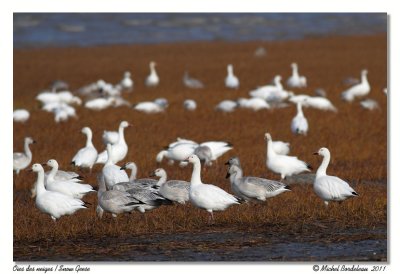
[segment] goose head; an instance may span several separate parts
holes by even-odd
[[[224,164],[227,165],[231,165],[229,166],[234,165],[240,166],[240,161],[238,157],[232,157]]]
[[[133,162],[128,162],[124,164],[120,169],[120,170],[124,170],[129,169],[133,170],[137,168],[136,164]]]
[[[316,152],[312,153],[315,155],[319,155],[325,157],[329,155],[330,155],[330,151],[327,148],[323,147],[321,148]]]
[[[120,124],[121,129],[122,128],[126,128],[132,126],[132,124],[131,124],[126,121],[122,121]]]
[[[152,177],[162,177],[166,175],[166,171],[162,168],[159,168],[157,169],[149,175]]]
[[[25,143],[29,144],[28,145],[36,143],[37,142],[30,137],[26,137],[25,139]]]
[[[232,74],[233,72],[233,65],[232,64],[228,64],[227,67],[228,74]]]
[[[81,132],[86,135],[91,134],[91,129],[89,127],[85,127],[83,128],[82,128]]]
[[[127,70],[124,74],[124,78],[130,78],[131,77],[131,73],[128,71]]]
[[[265,133],[264,139],[268,141],[272,141],[272,137],[271,137],[270,133]]]
[[[152,72],[155,68],[157,64],[156,62],[152,61],[149,63],[150,70],[151,68]]]
[[[189,156],[186,160],[187,161],[190,163],[194,164],[196,163],[200,163],[200,160],[198,156],[193,154],[194,155]]]
[[[291,62],[291,68],[293,69],[297,69],[298,65],[297,67],[297,63],[293,62],[292,64]]]
[[[51,168],[58,167],[58,163],[55,159],[51,159],[49,160],[48,160],[46,164],[43,164],[51,167],[53,167]]]
[[[232,174],[233,175],[237,174],[240,168],[239,167],[235,165],[231,165],[228,169],[227,174],[225,178],[229,178]]]
[[[37,173],[43,171],[44,173],[44,170],[42,166],[43,165],[38,164],[40,163],[36,163],[32,165],[32,169],[31,169],[32,171]]]

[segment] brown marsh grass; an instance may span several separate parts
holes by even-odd
[[[35,207],[29,191],[36,179],[35,174],[24,171],[14,178],[14,240],[16,244],[51,239],[70,239],[75,237],[130,236],[141,234],[212,230],[285,230],[288,234],[306,227],[311,231],[327,227],[335,229],[385,227],[387,222],[387,98],[381,91],[386,85],[387,69],[386,35],[364,37],[337,37],[284,42],[217,43],[198,43],[155,45],[115,46],[84,48],[58,48],[14,50],[14,108],[28,108],[31,112],[31,119],[25,124],[13,124],[14,151],[21,151],[24,136],[32,136],[37,142],[32,148],[34,162],[44,162],[51,158],[57,159],[62,169],[71,169],[69,164],[75,152],[85,144],[85,137],[79,132],[84,125],[91,127],[94,134],[94,144],[100,152],[104,149],[101,139],[102,130],[116,130],[120,121],[126,120],[135,125],[125,131],[129,150],[126,161],[134,161],[138,166],[138,177],[145,177],[156,168],[155,155],[164,146],[180,136],[198,141],[223,140],[234,143],[234,149],[226,154],[215,164],[202,173],[202,181],[215,184],[230,192],[224,163],[230,156],[239,155],[246,175],[259,176],[275,179],[280,177],[265,168],[266,148],[263,136],[268,130],[274,139],[291,142],[291,154],[310,163],[316,169],[322,160],[311,154],[323,146],[330,148],[332,158],[328,172],[347,180],[361,196],[326,208],[313,192],[311,184],[294,184],[291,191],[274,198],[263,204],[243,204],[215,214],[217,223],[212,227],[207,225],[207,213],[189,205],[162,207],[146,214],[146,219],[138,212],[113,219],[109,215],[100,220],[95,216],[96,194],[91,194],[84,198],[94,206],[62,218],[55,224]],[[57,78],[69,81],[72,90],[101,78],[112,83],[118,82],[125,70],[131,70],[135,84],[134,92],[124,96],[133,103],[165,96],[171,104],[164,114],[146,115],[125,107],[96,112],[77,107],[78,118],[56,125],[51,114],[41,111],[33,97]],[[217,113],[212,109],[220,100],[247,97],[248,91],[257,86],[269,82],[275,74],[281,74],[285,80],[290,74],[290,64],[293,60],[299,64],[300,73],[308,77],[309,87],[298,92],[312,94],[315,89],[321,87],[327,91],[328,97],[339,110],[338,114],[310,109],[304,109],[310,128],[307,137],[295,136],[290,132],[290,123],[296,111],[295,107],[255,112],[240,109],[230,114]],[[367,68],[372,89],[369,97],[378,101],[382,109],[372,112],[360,108],[358,101],[348,104],[340,101],[340,93],[346,88],[340,82],[348,76],[358,77],[362,68]],[[153,89],[145,88],[143,83],[151,60],[157,61],[161,82],[159,87]],[[242,84],[238,91],[226,90],[223,84],[227,63],[232,63]],[[203,80],[207,87],[203,90],[187,90],[180,81],[186,68],[193,76]],[[191,167],[168,166],[164,161],[163,165],[170,178],[190,180]],[[96,173],[102,169],[98,164],[91,175],[87,170],[79,171],[88,183],[96,186]],[[186,112],[181,105],[186,98],[196,99],[199,108],[193,112]],[[264,58],[253,58],[253,52],[260,44],[267,48],[269,54]]]

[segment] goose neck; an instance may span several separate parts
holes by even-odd
[[[85,135],[87,135],[86,146],[87,147],[94,147],[92,141],[92,132],[90,131]]]
[[[24,144],[24,149],[25,153],[28,158],[32,159],[32,153],[29,146],[29,142],[28,144],[27,140]]]
[[[41,194],[45,192],[46,192],[46,190],[44,184],[44,171],[42,168],[37,174],[37,178],[36,189],[37,197]]]
[[[201,179],[201,164],[200,162],[197,162],[193,163],[193,169],[191,179],[191,184],[193,185],[202,184]]]
[[[162,186],[167,180],[167,174],[165,173],[163,173],[159,179],[157,183],[158,186]]]
[[[121,144],[121,143],[125,143],[124,134],[124,127],[120,126],[119,129],[119,139],[118,143]]]
[[[330,154],[327,154],[323,156],[323,159],[321,164],[316,173],[316,178],[323,177],[321,176],[326,176],[326,171],[330,161]]]
[[[276,154],[273,148],[273,145],[272,140],[268,140],[267,147],[267,156],[270,157],[274,157]]]
[[[137,167],[136,165],[132,165],[130,169],[131,169],[130,181],[132,181],[136,180],[137,174]]]
[[[54,165],[51,170],[48,176],[48,181],[50,181],[54,180],[54,178],[58,170],[58,165]]]

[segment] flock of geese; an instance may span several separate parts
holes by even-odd
[[[217,162],[218,158],[233,148],[232,144],[222,141],[210,141],[199,143],[189,139],[180,138],[163,148],[155,157],[156,162],[161,163],[165,158],[171,166],[177,161],[181,167],[191,164],[193,168],[190,181],[178,179],[168,180],[166,171],[161,168],[155,169],[150,178],[136,178],[137,168],[135,162],[128,162],[122,166],[116,165],[127,157],[128,147],[124,135],[124,130],[132,125],[126,121],[121,121],[117,131],[104,131],[102,137],[106,149],[99,152],[92,143],[93,134],[89,127],[84,127],[81,131],[86,137],[86,145],[78,150],[71,160],[72,165],[92,171],[93,166],[97,164],[103,165],[101,172],[97,176],[97,214],[101,218],[105,212],[114,216],[135,210],[144,213],[165,205],[189,203],[209,213],[209,222],[214,222],[214,212],[226,210],[230,206],[246,202],[261,202],[291,190],[283,181],[286,177],[312,171],[310,165],[294,156],[289,156],[290,147],[288,142],[274,141],[269,133],[265,133],[264,137],[266,144],[266,168],[281,176],[281,182],[258,177],[244,176],[239,157],[231,157],[227,163],[228,167],[226,178],[230,180],[232,195],[214,184],[203,184],[201,177],[202,165],[210,166]],[[47,214],[55,221],[65,215],[70,215],[81,209],[85,209],[88,205],[81,199],[86,195],[96,191],[92,186],[83,182],[83,178],[75,172],[60,170],[56,159],[49,159],[46,164],[33,163],[31,170],[37,174],[37,179],[31,191],[37,207],[40,211]],[[74,105],[81,105],[83,101],[80,96],[85,97],[84,107],[94,110],[101,110],[111,106],[132,106],[120,96],[122,92],[132,92],[134,85],[130,72],[125,72],[122,80],[115,85],[100,80],[81,88],[74,94],[66,90],[69,86],[63,81],[54,82],[51,90],[38,94],[36,99],[42,103],[42,110],[54,113],[56,122],[64,121],[71,117],[76,117]],[[239,107],[256,110],[285,107],[287,102],[295,104],[298,112],[291,122],[291,131],[295,134],[308,134],[308,123],[303,111],[303,107],[310,107],[327,111],[337,112],[337,108],[327,99],[324,90],[319,90],[317,96],[298,94],[284,89],[281,76],[276,74],[272,84],[257,87],[249,92],[250,98],[240,98],[236,100],[225,100],[216,105],[216,110],[230,112]],[[326,171],[330,160],[330,151],[326,148],[322,148],[315,154],[323,157],[322,163],[317,171],[313,186],[315,194],[327,205],[331,202],[340,202],[359,195],[348,183],[337,177],[327,175]],[[360,81],[342,93],[342,99],[351,102],[357,98],[366,96],[370,91],[366,70],[362,70]],[[31,164],[32,156],[30,145],[36,142],[27,136],[24,141],[24,152],[13,154],[13,168],[17,174]],[[153,101],[143,102],[133,105],[134,109],[148,113],[162,112],[169,106],[166,98],[158,98]],[[286,85],[291,88],[302,88],[307,86],[307,78],[299,74],[298,64],[291,63],[292,75],[286,80]],[[144,80],[147,87],[156,87],[161,82],[156,70],[156,62],[150,62],[150,75]],[[226,88],[238,89],[240,84],[239,78],[234,74],[233,65],[227,65]],[[183,81],[185,86],[195,89],[204,89],[204,83],[191,77],[185,71]],[[26,122],[29,118],[29,111],[21,109],[14,111],[14,122]],[[193,99],[184,100],[184,106],[187,110],[194,111],[198,105]],[[360,102],[362,106],[368,109],[374,109],[378,106],[375,101],[368,99]],[[45,172],[44,166],[51,167],[49,171]]]
[[[131,77],[131,73],[127,71],[119,82],[114,85],[101,79],[78,89],[75,93],[68,91],[68,84],[63,81],[55,81],[50,89],[39,93],[35,98],[41,103],[43,111],[53,113],[55,122],[61,122],[66,121],[70,118],[78,118],[75,107],[82,105],[89,110],[100,111],[110,107],[128,106],[138,111],[150,114],[164,112],[169,105],[167,98],[157,98],[152,101],[146,101],[133,104],[122,97],[122,92],[132,92],[134,88],[134,82]],[[272,84],[260,86],[253,90],[249,91],[250,98],[239,98],[235,100],[223,100],[215,106],[215,111],[232,112],[238,108],[246,108],[255,111],[266,109],[288,107],[287,102],[301,105],[298,116],[302,115],[301,107],[310,107],[322,110],[338,112],[336,108],[326,96],[326,92],[322,89],[317,89],[314,96],[303,94],[296,94],[292,91],[285,90],[281,82],[283,77],[276,75]],[[345,79],[347,84],[353,84],[348,89],[342,92],[342,100],[351,102],[357,98],[367,96],[371,90],[367,77],[368,71],[364,69],[361,73],[361,79]],[[287,79],[286,84],[289,88],[302,88],[307,87],[307,80],[305,76],[300,75],[297,63],[291,63],[292,75]],[[239,79],[234,73],[233,64],[227,64],[227,75],[225,79],[225,87],[232,89],[238,89],[240,85]],[[152,61],[149,65],[150,72],[145,81],[146,87],[153,88],[160,84],[160,79],[156,70],[156,63]],[[192,89],[201,89],[206,87],[200,80],[190,77],[186,70],[182,80],[185,87]],[[30,117],[30,112],[25,109],[16,109],[13,114],[14,122],[26,122]],[[360,101],[361,107],[370,110],[379,109],[379,104],[374,100],[368,98]],[[189,111],[194,111],[197,107],[196,101],[192,99],[185,99],[182,106]],[[302,118],[301,127],[307,128]],[[300,132],[307,132],[300,127]],[[382,92],[388,93],[385,87]]]

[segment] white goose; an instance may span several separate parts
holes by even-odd
[[[289,77],[286,83],[289,87],[294,88],[299,88],[306,87],[307,85],[307,81],[305,76],[300,76],[298,72],[298,66],[296,63],[292,63],[291,65],[292,69],[292,73],[291,77]]]
[[[192,204],[197,207],[205,210],[210,213],[209,220],[214,221],[213,211],[222,211],[226,209],[230,206],[235,204],[239,204],[239,200],[232,195],[226,192],[222,189],[214,185],[210,184],[202,184],[200,173],[201,173],[201,166],[200,159],[195,155],[191,155],[186,159],[193,164],[193,170],[190,183],[189,195],[189,199]]]
[[[117,163],[125,158],[127,154],[128,150],[128,146],[125,140],[124,135],[124,129],[128,127],[129,127],[133,126],[126,121],[122,121],[119,126],[118,133],[118,141],[116,144],[112,146],[112,150],[111,159],[113,163]],[[105,163],[108,159],[109,157],[107,153],[107,149],[99,154],[97,158],[96,163]]]
[[[55,221],[59,218],[65,215],[70,215],[74,214],[77,210],[87,208],[84,202],[80,200],[58,192],[50,191],[46,190],[44,183],[44,171],[43,167],[39,164],[34,164],[31,169],[38,174],[36,185],[36,199],[35,203],[37,208],[44,213],[48,214]]]
[[[73,158],[71,162],[73,165],[84,168],[89,168],[91,172],[94,163],[95,164],[98,154],[98,153],[92,142],[92,132],[90,128],[89,127],[85,127],[80,131],[87,136],[87,139],[85,147],[80,149]]]
[[[190,183],[186,181],[178,180],[167,180],[167,174],[165,170],[160,167],[153,172],[152,176],[156,176],[161,178],[157,181],[157,186],[159,186],[158,193],[164,197],[172,201],[177,202],[181,204],[185,204],[189,199],[189,193]]]
[[[275,153],[282,155],[286,155],[289,154],[290,150],[290,143],[281,141],[273,141],[272,144],[273,150],[274,148]]]
[[[14,152],[13,155],[13,170],[15,170],[17,175],[18,173],[19,175],[20,170],[24,169],[29,166],[32,160],[32,153],[29,146],[30,144],[34,144],[36,142],[30,137],[26,137],[24,140],[24,151],[23,153],[19,152]]]
[[[186,87],[194,89],[200,89],[204,88],[204,85],[200,80],[190,77],[187,71],[185,71],[184,74],[183,79],[183,83]]]
[[[227,75],[225,79],[225,86],[228,88],[234,89],[238,89],[239,87],[239,81],[238,77],[235,76],[233,70],[233,65],[229,64],[228,66],[227,64]]]
[[[13,111],[13,121],[16,122],[20,122],[24,123],[25,122],[29,119],[30,115],[29,111],[28,111],[25,109],[17,109]]]
[[[319,151],[314,153],[314,155],[319,155],[323,157],[323,160],[321,164],[316,173],[316,176],[314,182],[314,190],[317,195],[323,200],[327,207],[330,201],[336,201],[340,202],[352,197],[358,196],[359,195],[354,189],[350,187],[348,183],[337,177],[327,175],[326,171],[330,161],[330,151],[326,148],[321,148]]]
[[[275,152],[272,146],[272,138],[270,134],[266,132],[265,137],[267,141],[267,157],[266,164],[269,169],[274,172],[280,174],[282,179],[283,179],[287,176],[298,174],[305,171],[310,171],[311,166],[303,161],[299,160],[297,157],[284,155],[280,155]]]
[[[300,103],[297,103],[297,115],[292,119],[291,126],[291,130],[294,134],[298,134],[307,135],[308,129],[308,124],[307,120],[304,115],[302,109],[302,103],[298,102]]]
[[[79,179],[57,180],[55,178],[55,174],[57,173],[59,165],[56,160],[50,159],[45,165],[52,167],[51,171],[48,175],[45,184],[46,189],[50,191],[60,192],[73,198],[81,199],[87,194],[94,191],[92,186],[88,184],[81,184]]]
[[[127,70],[124,74],[123,78],[120,82],[120,86],[125,90],[130,91],[133,89],[134,83],[132,79],[131,78],[131,73],[128,71]]]
[[[146,86],[150,87],[154,87],[158,85],[160,81],[160,80],[155,69],[156,63],[153,61],[152,61],[149,63],[150,73],[146,79],[145,82]]]
[[[115,165],[111,157],[112,153],[113,147],[111,144],[107,144],[107,152],[108,158],[102,170],[102,173],[104,180],[107,189],[112,189],[113,185],[114,185],[121,182],[128,182],[129,178],[126,172],[119,167],[119,166]]]
[[[185,109],[190,111],[194,111],[197,107],[196,101],[195,101],[191,99],[186,99],[183,103],[183,105]]]
[[[233,112],[239,105],[236,101],[228,100],[222,100],[217,106],[216,104],[215,110],[223,112]]]
[[[163,111],[167,108],[166,107],[151,101],[144,101],[146,102],[141,102],[137,104],[136,103],[133,107],[135,110],[149,114],[158,113],[165,112]]]
[[[237,102],[241,108],[245,108],[250,109],[254,111],[258,111],[264,109],[269,109],[270,107],[270,105],[263,99],[256,97],[254,98],[249,98],[251,99],[243,98],[239,98]]]
[[[322,97],[313,97],[309,96],[302,101],[302,104],[307,107],[310,107],[322,110],[329,111],[337,112],[337,110],[335,106],[326,98]]]
[[[115,102],[116,101],[114,97],[109,97],[107,98],[97,98],[87,101],[84,105],[86,108],[99,111],[107,108],[112,106]]]
[[[379,105],[378,102],[372,99],[365,99],[360,102],[361,107],[362,107],[368,110],[372,110],[379,109]]]
[[[176,161],[181,162],[180,167],[188,165],[186,164],[188,163],[184,162],[187,158],[188,157],[193,154],[195,150],[198,145],[197,144],[187,143],[178,143],[161,151],[157,154],[156,159],[157,163],[161,163],[164,157],[168,158],[170,160],[168,164],[173,164],[175,160]]]
[[[273,80],[274,84],[272,85],[267,85],[261,86],[249,92],[250,96],[260,98],[266,100],[270,99],[274,94],[283,90],[283,87],[281,83],[281,77],[280,75],[276,75]]]
[[[215,161],[221,156],[230,150],[233,149],[233,145],[231,143],[222,141],[208,141],[200,144],[199,146],[208,147],[210,148],[211,152],[211,161]]]
[[[226,178],[230,177],[231,187],[233,192],[237,196],[247,201],[266,201],[266,199],[274,197],[282,193],[290,190],[288,186],[280,182],[275,181],[262,178],[254,177],[248,177],[250,176],[243,177],[243,171],[239,165],[232,164],[230,165],[227,173]]]
[[[353,101],[355,97],[359,97],[367,95],[370,91],[370,86],[367,77],[368,71],[365,69],[361,71],[361,83],[355,85],[346,90],[347,91],[342,92],[342,99],[349,102]]]
[[[119,135],[117,131],[108,131],[104,130],[103,132],[102,139],[103,143],[105,146],[109,143],[113,145],[114,145],[118,142],[119,138]]]

